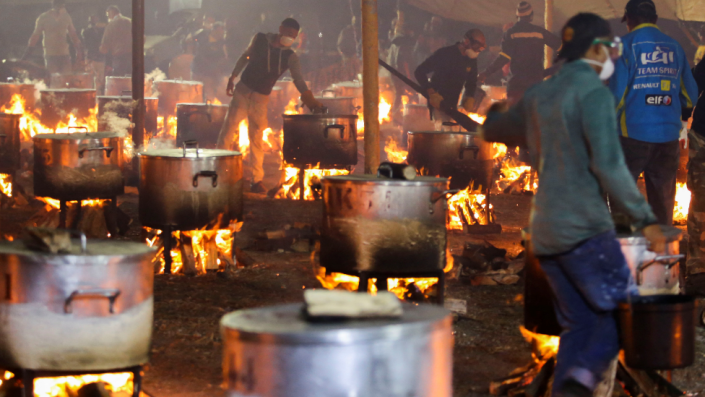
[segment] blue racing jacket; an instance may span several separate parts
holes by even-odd
[[[661,143],[677,140],[682,127],[681,120],[683,109],[693,108],[698,94],[698,87],[694,79],[683,49],[676,41],[660,31],[655,24],[642,24],[622,38],[624,49],[623,55],[615,62],[616,71],[608,84],[615,98],[619,132],[623,136],[646,142]]]

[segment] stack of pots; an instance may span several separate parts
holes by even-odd
[[[177,105],[181,103],[203,103],[203,85],[201,82],[176,80],[162,80],[154,83],[159,99],[159,114],[163,116],[176,116]]]
[[[91,116],[91,111],[95,109],[96,103],[96,90],[92,89],[52,89],[40,91],[41,96],[42,112],[40,121],[44,125],[50,128],[55,129],[60,122],[68,122],[67,115],[72,114],[79,119],[85,119]]]
[[[0,243],[0,274],[4,274],[4,282],[0,283],[0,351],[0,368],[18,368],[47,371],[104,371],[147,364],[153,325],[153,260],[156,250],[141,243],[94,240],[85,241],[85,235],[82,240],[74,240],[72,249],[68,253],[53,254],[29,250],[20,241]]]
[[[167,149],[153,150],[139,153],[140,170],[139,197],[140,222],[145,226],[162,230],[194,230],[206,227],[227,228],[233,220],[242,220],[243,202],[242,157],[239,152],[213,149],[199,149],[196,142],[185,142],[183,149]]]
[[[198,140],[200,147],[215,149],[217,145],[218,138],[223,124],[229,108],[227,105],[220,105],[193,103],[177,104],[177,133],[176,142],[177,146],[182,146],[185,141]]]

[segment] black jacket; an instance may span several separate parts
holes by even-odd
[[[531,86],[543,80],[544,76],[544,45],[556,50],[562,45],[561,39],[545,29],[541,27],[534,25],[527,21],[519,21],[504,34],[500,56],[488,67],[485,73],[489,75],[499,70],[510,61],[512,76],[507,89],[511,92],[522,92]]]
[[[421,87],[426,91],[431,88],[438,92],[442,97],[456,108],[462,89],[465,88],[465,97],[473,98],[477,87],[477,78],[478,72],[476,59],[472,59],[461,53],[457,43],[453,45],[439,49],[432,55],[417,67],[414,74]],[[429,82],[428,74],[432,74]]]

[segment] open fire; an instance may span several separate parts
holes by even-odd
[[[486,209],[486,195],[479,190],[473,190],[473,185],[452,196],[448,201],[448,219],[446,224],[448,230],[458,230],[463,231],[466,226],[477,225],[487,225],[494,222],[494,218],[491,203],[490,205],[489,220]]]
[[[12,197],[12,179],[11,175],[7,174],[0,174],[0,193],[8,197]]]
[[[40,122],[41,110],[38,109],[33,112],[26,111],[25,102],[21,95],[15,94],[12,98],[10,103],[0,107],[0,112],[11,114],[19,114],[23,115],[20,120],[21,137],[22,141],[29,142],[33,136],[38,134],[79,132],[82,130],[75,130],[74,127],[86,127],[90,131],[97,131],[97,106],[90,110],[90,116],[79,119],[72,114],[67,115],[64,121],[60,122],[56,129],[53,129],[45,126]]]
[[[327,176],[348,175],[350,171],[343,169],[320,169],[320,165],[316,165],[315,167],[304,170],[304,179],[303,183],[304,189],[304,200],[315,200],[321,197],[321,192],[316,189],[321,183],[321,178]],[[299,199],[301,196],[301,189],[300,172],[299,168],[286,164],[284,169],[285,177],[285,182],[277,192],[274,197],[278,199]]]
[[[676,193],[674,211],[674,218],[673,216],[674,223],[681,224],[686,224],[690,205],[691,197],[691,193],[688,189],[685,183],[677,183],[676,188]]]
[[[102,386],[101,388],[115,396],[121,395],[128,396],[132,396],[134,389],[134,375],[130,372],[115,372],[117,373],[94,374],[79,375],[73,376],[43,377],[35,378],[33,383],[34,397],[74,397],[82,394],[78,391],[85,386],[93,384]],[[15,374],[6,370],[0,378],[0,385],[15,378]],[[146,396],[143,392],[140,396]]]

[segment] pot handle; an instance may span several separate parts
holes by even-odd
[[[465,146],[460,149],[459,154],[459,159],[462,160],[464,159],[464,152],[467,150],[472,150],[474,153],[474,159],[476,160],[478,156],[480,149],[478,146],[474,145],[468,145],[470,146]]]
[[[88,127],[84,126],[71,126],[66,129],[70,132],[72,130],[83,130],[88,136]]]
[[[109,311],[112,315],[114,312],[114,304],[121,292],[119,289],[87,289],[83,290],[74,290],[66,299],[64,303],[64,310],[65,314],[72,314],[72,304],[73,300],[77,297],[83,296],[88,297],[103,297],[108,299],[109,303]]]
[[[431,200],[431,204],[435,204],[438,201],[443,198],[448,199],[462,190],[460,189],[451,189],[449,190],[445,190],[441,192],[436,192],[432,193]]]
[[[188,141],[184,141],[182,145],[183,149],[183,155],[184,159],[186,156],[186,152],[187,148],[194,147],[195,147],[196,151],[196,158],[198,158],[199,156],[198,148],[199,150],[199,145],[197,140],[186,140]]]
[[[332,124],[325,127],[323,132],[324,138],[328,138],[328,130],[331,129],[339,129],[341,132],[341,139],[345,140],[345,125],[339,124]]]
[[[84,148],[79,150],[78,155],[79,158],[83,158],[86,151],[98,151],[102,150],[106,152],[106,156],[109,158],[114,148],[109,146],[100,146],[102,147]]]
[[[193,178],[193,186],[194,188],[198,187],[198,178],[201,177],[208,177],[212,178],[212,185],[214,188],[218,186],[217,185],[218,176],[216,171],[199,171]]]
[[[642,275],[644,270],[657,262],[665,266],[666,270],[666,278],[668,278],[668,273],[672,267],[679,263],[681,259],[685,258],[685,255],[679,254],[681,255],[670,255],[658,256],[649,262],[644,263],[639,265],[636,270],[637,276],[637,285],[641,285],[642,281]],[[665,264],[664,261],[668,261]]]

